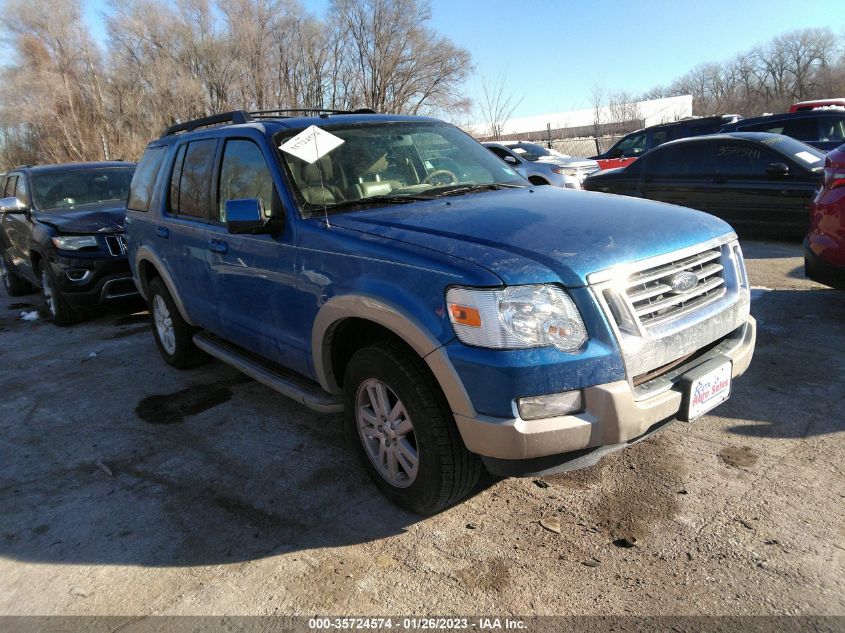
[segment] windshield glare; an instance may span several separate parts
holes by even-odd
[[[287,169],[301,206],[306,213],[317,210],[348,209],[370,202],[433,197],[439,195],[468,193],[475,186],[523,186],[527,182],[496,156],[456,127],[444,123],[430,122],[380,122],[345,126],[326,126],[324,130],[342,139],[343,143],[315,162],[310,164],[284,151],[279,152]],[[275,139],[277,148],[302,130],[280,132]]]
[[[516,153],[522,158],[529,161],[536,161],[543,157],[551,157],[560,158],[565,156],[553,150],[550,150],[540,145],[529,143],[522,143],[518,145],[509,146],[510,149]]]
[[[788,136],[782,135],[773,135],[763,141],[763,142],[782,154],[795,160],[809,169],[821,168],[824,163],[825,153],[813,147]]]
[[[134,171],[133,167],[121,167],[117,168],[99,168],[39,173],[35,173],[31,176],[35,206],[40,210],[59,209],[100,202],[126,200]]]

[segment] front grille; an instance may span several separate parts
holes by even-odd
[[[126,238],[124,234],[105,235],[106,244],[111,255],[116,257],[127,254]]]
[[[625,293],[633,312],[641,325],[647,328],[656,326],[689,313],[723,296],[726,292],[722,250],[717,247],[681,259],[640,271],[629,276],[625,284]],[[695,276],[695,283],[688,289],[673,287],[672,282],[691,277],[682,273],[689,273]]]

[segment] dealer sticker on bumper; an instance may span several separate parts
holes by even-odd
[[[731,389],[732,362],[728,361],[689,382],[687,402],[688,406],[686,420],[692,420],[702,415],[728,399]]]

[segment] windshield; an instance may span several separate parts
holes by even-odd
[[[763,141],[763,142],[782,154],[796,161],[808,169],[822,168],[826,154],[813,147],[788,136],[782,135],[773,135]]]
[[[496,156],[459,129],[448,124],[435,122],[380,122],[343,126],[327,126],[322,131],[338,137],[343,142],[311,164],[284,150],[280,153],[301,207],[306,215],[316,212],[336,212],[380,204],[400,203],[446,195],[462,195],[478,190],[527,185],[526,181]],[[292,130],[279,133],[274,140],[278,148],[303,130]]]
[[[61,209],[87,204],[110,201],[122,201],[127,199],[130,184],[134,171],[134,167],[76,169],[65,171],[56,171],[35,173],[31,176],[35,206],[40,210]]]
[[[646,132],[641,132],[628,135],[622,139],[611,149],[609,153],[615,153],[630,154],[644,151],[646,144]]]
[[[553,150],[550,150],[540,145],[531,143],[522,143],[518,145],[506,146],[522,158],[529,161],[536,161],[543,157],[551,157],[560,158],[565,156]]]

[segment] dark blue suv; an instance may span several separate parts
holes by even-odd
[[[704,213],[643,200],[533,186],[458,128],[431,118],[321,111],[305,117],[281,112],[235,112],[173,126],[147,148],[132,183],[126,221],[130,261],[137,284],[150,303],[153,337],[166,363],[187,368],[210,354],[318,412],[345,411],[345,425],[374,481],[389,498],[418,513],[434,513],[470,493],[483,467],[500,476],[567,470],[595,463],[603,454],[637,442],[676,419],[693,420],[729,397],[732,382],[750,363],[755,337],[747,277],[736,236],[727,224]]]

